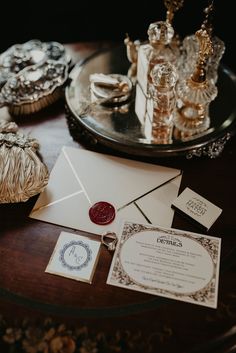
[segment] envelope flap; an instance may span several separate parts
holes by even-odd
[[[180,170],[126,159],[93,152],[85,150],[81,150],[69,147],[64,147],[63,150],[64,155],[69,159],[74,170],[78,177],[83,188],[87,194],[89,201],[92,203],[103,200],[111,202],[118,208],[123,206],[147,193],[180,174]]]
[[[46,192],[41,193],[40,197],[36,203],[35,208],[41,207],[46,205],[52,202],[56,202],[61,200],[81,191],[81,186],[76,175],[72,170],[70,166],[70,162],[62,152],[58,158],[56,163],[53,168],[50,174],[50,177]]]

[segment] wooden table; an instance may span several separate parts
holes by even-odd
[[[27,218],[38,196],[36,196],[25,203],[0,205],[0,312],[6,320],[6,325],[0,324],[0,335],[4,335],[5,327],[11,328],[17,318],[16,327],[20,327],[26,317],[38,327],[42,329],[45,318],[51,317],[53,321],[49,324],[55,328],[57,323],[72,327],[73,338],[75,341],[75,327],[79,328],[81,334],[100,345],[98,352],[106,352],[105,345],[101,347],[101,337],[107,340],[107,352],[115,352],[118,346],[121,352],[205,352],[205,344],[210,340],[218,337],[236,323],[236,225],[235,210],[236,190],[235,186],[236,174],[235,162],[236,154],[236,139],[232,138],[226,145],[222,154],[217,159],[195,158],[188,160],[184,157],[177,157],[173,159],[145,159],[151,162],[184,170],[180,191],[188,186],[223,209],[223,213],[209,231],[209,235],[222,237],[222,246],[218,306],[217,310],[154,296],[107,285],[106,280],[112,258],[112,254],[103,247],[92,285],[48,274],[44,272],[60,232],[69,229]],[[64,103],[60,102],[33,117],[24,118],[16,121],[23,132],[39,140],[41,146],[40,151],[46,166],[51,170],[63,145],[85,148],[78,141],[74,141],[69,132],[65,118]],[[97,49],[103,47],[104,43],[80,44],[69,47],[76,61],[84,58]],[[180,216],[176,214],[172,225],[176,228],[199,232],[196,227]],[[73,352],[73,345],[69,348],[65,346],[63,351],[55,350],[51,345],[50,352]],[[81,342],[77,339],[77,352],[94,352],[91,350],[79,350]],[[218,344],[213,353],[224,352]],[[8,114],[5,109],[1,111],[2,118]],[[10,346],[3,343],[5,353]],[[103,152],[112,153],[112,151],[99,148]],[[81,234],[81,232],[71,230],[76,233]]]

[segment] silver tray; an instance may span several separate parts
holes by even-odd
[[[114,73],[127,74],[130,65],[126,57],[126,48],[122,46],[114,49],[96,53],[82,63],[78,63],[73,69],[70,74],[70,82],[66,88],[67,115],[69,128],[76,140],[85,136],[91,143],[98,143],[122,152],[134,155],[156,157],[169,157],[179,155],[184,155],[188,158],[195,156],[207,156],[211,158],[217,157],[222,151],[226,142],[236,132],[236,76],[229,70],[221,65],[219,72],[219,76],[217,84],[218,88],[218,97],[210,104],[210,113],[211,123],[209,128],[200,135],[197,135],[189,141],[181,141],[173,130],[173,142],[170,144],[157,144],[151,143],[142,133],[142,127],[134,111],[134,94],[130,101],[113,109],[100,105],[91,111],[90,109],[86,109],[86,104],[90,101],[89,78],[90,74],[97,72],[107,74]]]

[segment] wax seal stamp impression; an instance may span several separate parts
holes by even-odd
[[[115,216],[115,210],[114,206],[109,203],[104,201],[102,201],[95,203],[89,210],[89,216],[91,221],[96,224],[101,225],[105,225],[109,224],[114,220]]]

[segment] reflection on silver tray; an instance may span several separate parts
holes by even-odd
[[[163,144],[154,143],[145,133],[144,128],[137,117],[134,110],[134,94],[131,98],[125,105],[118,105],[114,108],[91,103],[89,79],[90,74],[97,72],[101,72],[105,74],[117,73],[127,74],[129,67],[124,46],[104,52],[100,52],[91,57],[82,64],[77,64],[70,74],[71,82],[66,88],[66,100],[68,108],[68,122],[71,132],[78,136],[78,134],[87,135],[93,143],[99,143],[125,153],[142,156],[161,157],[181,155],[186,155],[187,157],[207,155],[211,158],[217,157],[223,149],[225,143],[232,135],[235,131],[236,125],[236,77],[232,72],[223,67],[220,68],[218,82],[217,84],[219,93],[215,101],[211,103],[210,110],[210,125],[208,129],[200,134],[189,137],[182,134],[175,128],[173,129],[171,143]]]

